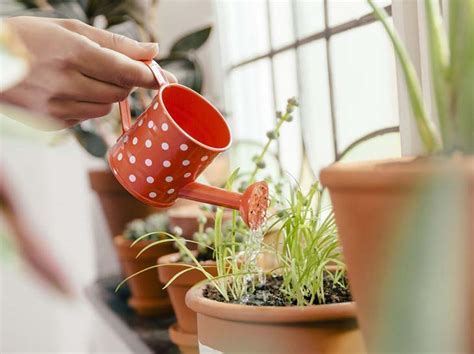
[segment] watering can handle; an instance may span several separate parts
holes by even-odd
[[[131,124],[131,115],[129,102],[127,98],[119,102],[119,107],[121,119],[122,129],[122,134],[126,132],[130,128]],[[145,61],[144,60],[144,64],[146,64],[152,72],[160,88],[161,87],[170,83],[168,80],[162,69],[157,62],[153,60]]]

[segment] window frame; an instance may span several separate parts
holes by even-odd
[[[297,65],[297,80],[299,92],[301,87],[301,82],[299,66],[299,53],[298,48],[306,44],[321,39],[325,40],[329,81],[331,117],[335,162],[344,156],[348,149],[371,138],[389,133],[399,132],[402,157],[422,153],[422,147],[411,111],[410,104],[402,72],[397,59],[396,71],[399,117],[399,125],[375,130],[359,138],[342,151],[338,151],[336,122],[333,83],[331,60],[330,40],[333,35],[344,32],[376,22],[374,15],[370,13],[358,18],[330,27],[329,23],[327,5],[329,0],[324,0],[324,29],[320,31],[301,38],[296,37],[296,25],[297,17],[295,5],[295,0],[291,0],[293,29],[296,39],[290,43],[274,49],[271,38],[270,11],[269,0],[266,0],[266,13],[269,29],[269,38],[270,50],[262,54],[247,58],[223,68],[222,72],[223,76],[222,82],[224,95],[229,94],[226,83],[232,71],[237,68],[269,57],[271,65],[272,77],[275,78],[273,60],[274,56],[289,50],[295,50]],[[430,89],[431,83],[429,75],[428,52],[426,45],[426,23],[424,17],[424,7],[421,1],[408,2],[404,0],[392,0],[392,4],[383,7],[392,17],[394,26],[397,30],[406,46],[422,84],[422,90],[425,101],[429,104],[428,111],[432,112],[434,108],[431,99]],[[303,152],[300,175],[307,172],[302,170],[309,168],[304,138],[302,136]],[[272,80],[273,106],[277,110],[275,99],[275,80]],[[216,0],[215,3],[218,20],[222,21],[219,9],[218,0]],[[224,103],[227,108],[229,99],[224,99]],[[314,172],[310,167],[310,171],[314,177]],[[222,63],[229,63],[224,58]],[[221,57],[225,56],[221,49]],[[224,38],[220,38],[220,45]]]

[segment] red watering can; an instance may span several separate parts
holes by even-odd
[[[182,85],[168,82],[160,67],[155,61],[147,62],[160,87],[150,106],[144,111],[132,126],[129,104],[127,99],[119,103],[123,134],[111,149],[108,158],[109,164],[115,176],[125,189],[140,201],[156,207],[168,207],[174,204],[177,198],[183,198],[229,208],[239,210],[244,221],[252,230],[258,228],[264,220],[268,203],[268,185],[264,182],[258,182],[251,185],[241,194],[194,182],[218,154],[228,149],[232,141],[230,129],[225,120],[215,107],[199,94]]]

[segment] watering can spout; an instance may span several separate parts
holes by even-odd
[[[250,229],[255,230],[264,222],[269,201],[268,193],[268,186],[266,182],[257,182],[249,186],[242,194],[226,190],[219,188],[201,184],[196,182],[192,182],[183,187],[179,192],[179,197],[186,199],[224,207],[240,211],[243,220]]]

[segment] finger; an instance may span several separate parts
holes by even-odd
[[[175,75],[168,71],[164,70],[163,71],[166,76],[166,77],[170,83],[177,83],[178,81]]]
[[[78,43],[78,55],[72,60],[74,66],[83,74],[91,78],[101,81],[116,85],[120,87],[129,89],[134,87],[157,88],[158,86],[149,68],[142,62],[130,58],[122,54],[107,48],[103,48],[84,37],[80,43]]]
[[[68,99],[75,101],[91,102],[98,103],[112,103],[120,101],[128,97],[130,90],[116,85],[96,80],[92,78],[85,76],[80,72],[73,69],[58,69],[54,67],[49,67],[41,68],[34,67],[27,84],[36,86],[39,92],[48,93],[49,97]],[[56,80],[49,80],[52,76]]]
[[[122,35],[93,27],[79,21],[63,20],[64,27],[82,35],[97,43],[101,46],[121,53],[135,60],[148,60],[152,59],[158,55],[159,48],[157,43],[147,42],[145,43],[134,40]]]
[[[48,113],[52,116],[67,121],[87,120],[88,119],[101,117],[107,115],[112,109],[112,104],[106,104],[86,102],[81,102],[55,98],[48,101]]]
[[[118,102],[127,98],[131,90],[126,88],[120,87],[116,85],[100,81],[86,76],[79,72],[74,71],[67,74],[65,85],[66,88],[62,91],[62,94],[58,94],[57,97],[76,101],[98,103],[113,103]]]

